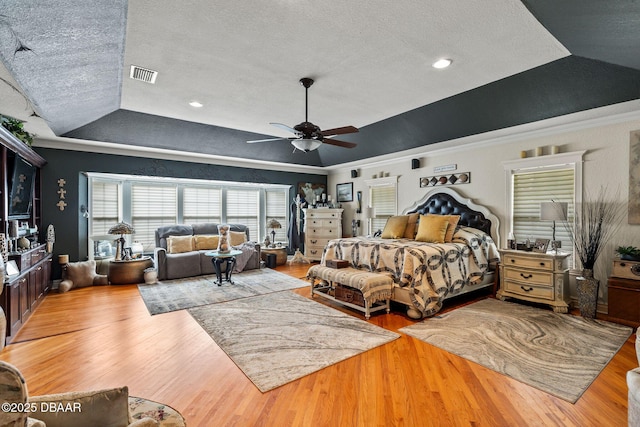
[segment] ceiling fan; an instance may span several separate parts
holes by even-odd
[[[272,125],[290,132],[297,136],[286,138],[273,138],[247,141],[247,143],[257,143],[284,140],[289,140],[295,148],[305,152],[312,151],[316,149],[323,143],[346,148],[354,148],[357,144],[349,142],[333,139],[333,136],[359,132],[358,128],[351,126],[347,126],[325,130],[321,130],[318,126],[308,121],[308,89],[315,81],[310,78],[306,77],[299,80],[305,88],[305,121],[297,125],[292,128],[286,125],[279,123],[269,123]]]

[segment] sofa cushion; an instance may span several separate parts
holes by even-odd
[[[194,250],[213,250],[217,249],[219,239],[219,235],[195,235],[194,237],[195,245]]]
[[[245,242],[247,241],[247,237],[245,233],[244,232],[234,231],[230,231],[230,236],[229,238],[231,246],[237,246],[241,245]]]
[[[171,254],[175,254],[180,253],[189,252],[194,250],[193,236],[169,236],[167,239],[167,252]]]
[[[192,224],[191,226],[193,230],[193,235],[218,235],[218,223],[201,223],[199,224]]]
[[[200,253],[197,251],[174,254],[166,253],[166,279],[172,279],[196,276],[201,274],[200,259]]]
[[[173,225],[158,227],[155,232],[156,243],[156,247],[161,247],[167,250],[167,238],[170,236],[174,236],[193,235],[194,233],[193,228],[189,225],[177,224]],[[205,233],[195,233],[198,234],[207,234]]]

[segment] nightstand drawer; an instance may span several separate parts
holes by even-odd
[[[550,300],[554,300],[554,288],[550,286],[543,286],[532,284],[519,282],[515,282],[510,280],[504,280],[504,290],[512,293],[533,298]]]
[[[520,269],[512,269],[505,266],[504,271],[505,280],[512,280],[540,286],[553,287],[553,273],[550,272]]]
[[[529,268],[533,268],[543,270],[553,271],[553,259],[532,258],[531,256],[522,256],[509,254],[504,257],[504,261],[503,261],[505,268],[511,266]]]

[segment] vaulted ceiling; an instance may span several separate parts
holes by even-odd
[[[193,0],[186,3],[164,0],[114,0],[107,2],[72,0],[0,0],[0,112],[27,121],[27,128],[43,138],[67,141],[70,147],[90,141],[271,161],[318,166],[329,166],[638,99],[640,91],[640,2],[632,0],[531,0],[370,2],[362,0],[279,0],[260,2]],[[246,140],[292,135],[268,124],[272,121],[292,126],[305,119],[304,89],[297,81],[304,76],[316,79],[309,91],[309,120],[325,129],[348,125],[359,127],[361,132],[339,137],[358,145],[352,149],[324,145],[311,153],[296,152],[287,140],[247,145]],[[128,78],[131,65],[159,72],[154,84]],[[454,61],[447,69],[434,69],[431,64],[442,57]],[[188,105],[191,100],[204,104],[199,109]]]

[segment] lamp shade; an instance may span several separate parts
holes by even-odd
[[[366,217],[369,218],[375,218],[376,216],[376,211],[374,207],[369,206],[369,207],[366,208],[365,213]]]
[[[540,219],[548,221],[562,221],[567,219],[568,203],[566,202],[542,202],[540,205]]]
[[[267,226],[268,228],[277,229],[281,228],[281,224],[276,220],[275,219],[271,219],[268,223]]]
[[[125,222],[121,222],[111,227],[108,231],[109,234],[121,234],[119,235],[128,234],[133,234],[134,230],[134,228],[129,224]]]

